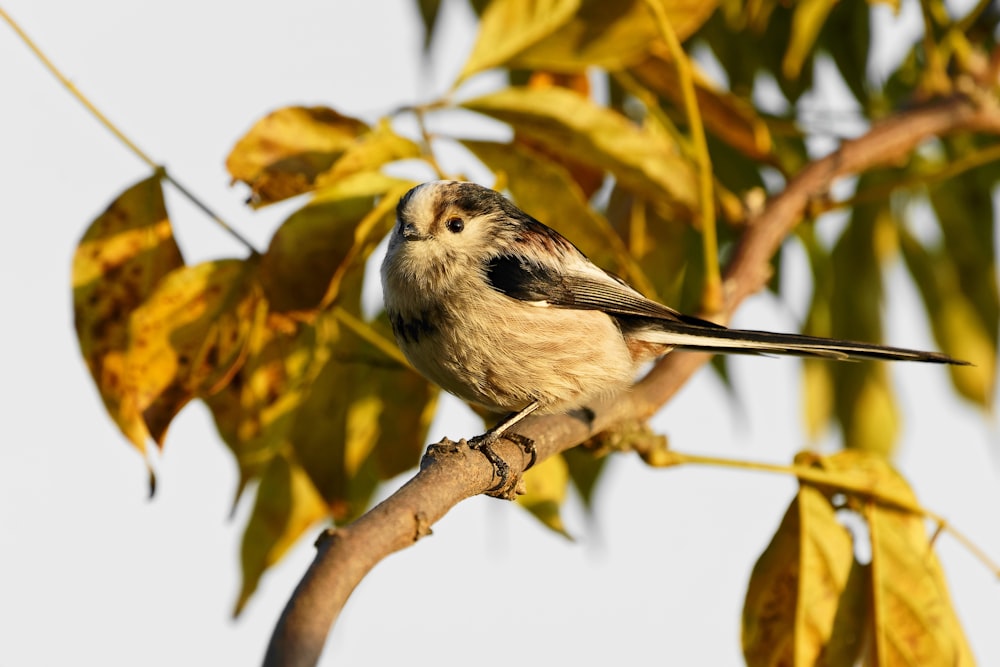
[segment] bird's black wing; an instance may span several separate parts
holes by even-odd
[[[486,266],[486,279],[493,289],[518,300],[560,308],[602,311],[614,316],[650,318],[720,329],[720,325],[685,314],[646,298],[618,278],[589,263],[563,271],[552,266],[536,263],[525,257],[504,255],[492,259]]]

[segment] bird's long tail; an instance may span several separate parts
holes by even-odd
[[[970,365],[968,361],[958,360],[944,354],[858,342],[801,335],[749,330],[731,329],[707,322],[703,325],[692,322],[659,322],[647,324],[630,333],[638,339],[683,349],[742,354],[770,354],[839,359],[863,359],[902,360],[959,365]]]

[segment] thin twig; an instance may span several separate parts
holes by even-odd
[[[45,67],[93,117],[97,120],[137,157],[175,187],[180,193],[255,255],[259,254],[253,244],[239,233],[165,170],[126,135],[80,91],[78,87],[63,74],[38,46],[2,7],[0,7],[0,16],[14,31]]]
[[[666,457],[666,464],[656,467],[669,467],[690,464],[724,467],[794,476],[802,482],[814,485],[826,486],[848,493],[869,498],[879,504],[899,509],[935,522],[937,530],[930,540],[931,544],[938,531],[942,530],[950,534],[987,568],[995,576],[1000,578],[1000,567],[982,548],[947,521],[944,517],[920,505],[883,493],[878,489],[852,479],[845,474],[816,467],[800,465],[785,465],[688,454],[669,450]]]

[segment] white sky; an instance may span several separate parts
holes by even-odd
[[[159,468],[159,493],[149,502],[143,463],[107,419],[79,354],[72,327],[69,269],[75,242],[111,198],[149,172],[77,105],[4,25],[0,28],[0,220],[9,232],[0,247],[0,296],[7,309],[1,337],[3,441],[0,453],[0,665],[105,664],[109,665],[252,664],[259,662],[277,615],[312,555],[313,530],[284,562],[270,573],[238,622],[228,619],[238,588],[238,543],[250,505],[244,501],[229,520],[236,467],[198,405],[186,409],[172,427]],[[707,469],[649,470],[630,457],[619,457],[600,486],[596,521],[588,522],[574,505],[566,513],[576,544],[548,533],[517,507],[481,497],[462,504],[436,526],[434,536],[381,564],[356,591],[332,636],[323,664],[380,664],[407,659],[508,666],[513,658],[497,644],[516,638],[528,665],[557,659],[568,664],[740,664],[739,621],[749,570],[768,541],[795,489],[792,482],[764,475]],[[244,192],[229,189],[222,161],[235,140],[261,115],[284,104],[325,104],[369,120],[400,104],[430,99],[450,83],[474,37],[463,2],[445,2],[446,47],[438,52],[432,77],[420,72],[417,52],[420,36],[411,0],[379,0],[259,2],[4,0],[2,5],[122,129],[262,248],[287,207],[253,214],[240,205]],[[1000,558],[999,489],[992,422],[950,397],[941,368],[898,365],[891,371],[908,416],[898,463],[924,504],[952,521]],[[797,361],[742,358],[733,368],[741,403],[736,410],[712,376],[703,372],[654,421],[684,451],[787,463],[805,440],[800,429]],[[981,664],[1000,664],[1000,586],[980,564],[945,535],[939,548],[959,613]],[[241,253],[240,248],[172,192],[167,199],[185,255],[190,262]],[[888,283],[891,343],[933,347],[917,318],[917,297],[897,276]],[[742,309],[737,325],[793,330],[805,304],[758,297]],[[450,402],[430,437],[472,435],[478,425],[456,402]],[[804,281],[803,260],[792,251],[788,276]]]

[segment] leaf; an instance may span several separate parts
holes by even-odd
[[[818,39],[818,48],[827,51],[831,55],[844,83],[850,90],[863,109],[870,109],[871,85],[869,81],[869,52],[872,40],[871,29],[871,3],[835,3],[831,12],[824,22],[821,34]]]
[[[601,187],[605,180],[605,173],[603,169],[582,163],[568,156],[549,151],[541,142],[515,132],[514,143],[521,144],[566,169],[572,179],[581,189],[584,199],[589,200]],[[531,89],[542,89],[554,87],[560,87],[575,91],[580,94],[587,97],[591,96],[590,80],[585,72],[563,74],[543,71],[532,71],[525,84]]]
[[[562,452],[561,456],[565,460],[570,481],[576,489],[586,510],[592,510],[594,506],[594,493],[608,460],[607,456],[601,455],[584,447],[575,447]]]
[[[318,176],[332,168],[339,158],[363,135],[370,131],[367,124],[326,107],[295,107],[278,109],[258,121],[237,143],[226,160],[226,167],[234,181],[243,181],[252,189],[251,203],[257,206],[273,203],[312,190]]]
[[[357,174],[374,171],[386,164],[394,161],[420,157],[421,152],[420,147],[414,142],[395,133],[386,119],[382,119],[371,132],[360,136],[354,143],[350,144],[329,170],[319,173],[315,182],[316,188],[330,187]]]
[[[569,539],[573,539],[565,528],[560,513],[560,509],[565,499],[569,478],[566,460],[559,456],[554,456],[539,462],[525,473],[526,493],[517,497],[516,502],[526,509],[547,527]]]
[[[618,112],[599,106],[582,95],[557,87],[540,90],[512,87],[462,103],[463,107],[495,118],[545,145],[548,149],[579,161],[609,170],[623,186],[646,198],[689,213],[697,206],[695,174],[691,164],[681,156],[678,148],[672,140],[647,128],[639,128]]]
[[[854,559],[852,538],[846,529],[837,521],[834,510],[827,498],[816,489],[803,485],[788,509],[773,539],[753,569],[743,612],[743,650],[747,664],[752,667],[785,665],[852,664],[858,655],[863,634],[865,593],[862,571]],[[838,656],[837,663],[829,658]]]
[[[860,204],[855,207],[845,230],[833,249],[826,286],[817,284],[817,296],[822,288],[827,294],[816,298],[828,299],[828,329],[818,328],[820,322],[811,317],[807,330],[809,334],[877,343],[882,341],[882,288],[881,262],[894,255],[894,231],[897,225],[886,200],[870,204]],[[834,392],[834,414],[841,427],[845,446],[886,454],[892,450],[899,434],[900,416],[886,363],[862,361],[854,363],[831,364],[829,371]],[[863,191],[891,178],[886,172],[869,172],[859,179],[858,190]]]
[[[649,294],[652,287],[609,222],[589,206],[582,193],[565,168],[551,161],[522,142],[504,143],[465,140],[461,143],[495,172],[503,174],[514,199],[525,211],[569,238],[593,261],[599,265],[627,276],[637,288]]]
[[[940,564],[927,537],[923,519],[908,512],[874,503],[864,505],[864,515],[868,521],[872,544],[872,573],[874,621],[874,665],[975,665],[972,654],[951,603]],[[900,476],[886,464],[880,468],[879,488],[888,485],[905,487],[906,498],[914,505],[918,504],[915,496]]]
[[[458,83],[477,73],[504,64],[526,48],[550,34],[568,21],[581,5],[581,0],[494,0],[486,8],[480,21],[479,33],[472,51],[458,78]]]
[[[881,454],[856,449],[844,450],[828,456],[820,456],[807,452],[799,454],[796,458],[796,463],[802,465],[807,464],[827,472],[830,488],[825,490],[830,494],[841,492],[875,498],[881,503],[912,510],[919,508],[905,480],[894,471],[885,457]],[[858,508],[856,501],[852,506]]]
[[[423,24],[424,30],[423,50],[428,53],[429,49],[440,10],[441,0],[416,0],[417,7]]]
[[[264,571],[279,560],[311,526],[326,516],[326,507],[307,476],[299,466],[284,456],[278,456],[272,459],[261,478],[253,510],[244,533],[241,550],[242,586],[233,613],[238,616],[255,590]]]
[[[298,407],[301,403],[321,363],[313,363],[316,352],[316,335],[314,326],[285,319],[279,315],[268,314],[264,325],[253,327],[247,345],[246,361],[221,390],[203,398],[210,409],[220,435],[235,456],[241,474],[233,505],[251,479],[259,476],[275,456],[289,448],[288,435]]]
[[[259,288],[254,281],[255,262],[230,259],[204,263],[175,270],[165,277],[151,296],[133,313],[129,326],[129,346],[126,363],[126,386],[157,444],[162,446],[169,422],[191,398],[214,393],[229,380],[243,361],[248,340],[257,319],[256,312],[261,305]]]
[[[691,62],[697,104],[706,129],[734,148],[754,160],[774,162],[771,133],[767,125],[758,114],[751,103],[731,93],[719,89],[705,77],[695,63]],[[629,70],[642,85],[682,109],[684,103],[676,66],[666,54],[658,51],[652,53]]]
[[[631,66],[639,61],[662,41],[660,30],[645,0],[627,0],[616,2],[608,2],[601,0],[586,0],[571,19],[550,34],[519,53],[509,61],[508,66],[532,69],[548,69],[556,71],[582,71],[588,67],[598,67],[609,70],[616,70]],[[697,30],[714,11],[718,3],[713,0],[674,0],[667,2],[660,3],[679,41],[683,41]]]
[[[806,332],[829,336],[833,329],[832,317],[833,279],[832,259],[829,252],[817,241],[814,226],[800,225],[796,232],[808,255],[814,285],[812,298],[804,327]],[[803,359],[803,409],[806,433],[813,442],[820,438],[834,415],[835,397],[834,365],[825,360],[815,359]]]
[[[82,354],[109,413],[122,432],[140,451],[144,451],[149,434],[134,396],[129,390],[127,379],[128,320],[130,316],[151,294],[165,275],[184,264],[164,205],[159,173],[127,189],[88,227],[75,252],[72,273],[75,326]]]
[[[953,383],[959,394],[986,409],[990,409],[994,395],[997,359],[995,342],[984,328],[982,319],[960,284],[954,256],[940,250],[930,254],[906,229],[901,229],[900,236],[903,257],[921,295],[935,339],[944,352],[973,363],[969,366],[949,366],[948,370]]]
[[[385,346],[393,346],[388,341],[375,345],[372,340],[385,339],[386,331],[341,315],[335,309],[323,313],[317,324],[319,343],[324,349],[324,361],[296,414],[290,437],[296,456],[329,506],[334,519],[341,521],[358,516],[367,506],[376,484],[416,465],[424,446],[427,431],[436,408],[437,390],[421,376],[384,351]]]
[[[363,261],[390,229],[394,209],[399,197],[413,184],[374,172],[363,172],[317,192],[309,203],[291,215],[278,229],[261,261],[260,279],[273,312],[311,311],[336,298],[341,279],[352,262]]]
[[[801,0],[794,5],[790,38],[782,64],[782,75],[789,80],[798,78],[803,65],[811,51],[827,17],[838,0]]]
[[[476,44],[459,80],[493,67],[506,66],[512,69],[545,70],[560,72],[580,72],[591,66],[614,70],[632,65],[646,55],[653,44],[661,39],[659,29],[645,0],[626,0],[622,2],[606,2],[599,0],[569,0],[542,2],[535,0],[501,0],[491,3],[484,14]],[[715,9],[717,1],[686,0],[682,2],[660,2],[678,39],[683,41],[702,25]]]

